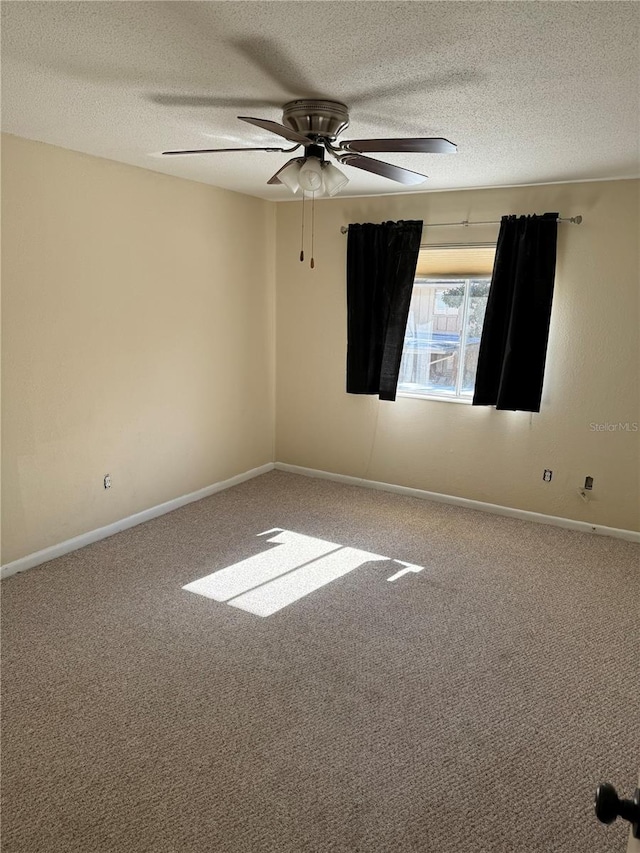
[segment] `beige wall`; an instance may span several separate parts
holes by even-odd
[[[287,463],[625,529],[639,530],[639,432],[593,431],[591,424],[639,422],[638,385],[639,276],[638,261],[638,180],[359,198],[339,198],[315,202],[315,270],[299,262],[301,204],[295,201],[277,206],[277,460]],[[499,219],[502,214],[556,211],[563,216],[584,215],[583,225],[560,225],[556,286],[541,413],[503,412],[454,403],[402,398],[393,403],[345,394],[346,322],[345,279],[346,239],[339,226],[353,222],[416,218],[429,222]],[[491,239],[497,236],[498,226],[426,230],[425,239],[432,242]],[[595,480],[592,502],[586,506],[576,492],[587,474]],[[552,483],[542,482],[543,468],[553,469]]]
[[[3,398],[3,564],[273,460],[274,206],[268,202],[6,135],[2,145]],[[103,489],[103,475],[110,472],[114,486],[108,492]]]
[[[4,135],[2,148],[3,564],[273,460],[628,529],[638,529],[639,433],[591,430],[590,424],[638,422],[638,181],[629,181],[327,200],[316,202],[315,271],[299,262],[300,202],[276,204]],[[581,226],[561,226],[555,298],[542,412],[534,415],[405,398],[389,403],[345,393],[346,317],[345,288],[346,239],[338,229],[347,222],[410,218],[438,221],[493,219],[503,214],[550,210],[586,218]],[[497,226],[426,231],[427,242],[494,239]],[[592,502],[586,506],[575,492],[587,474],[596,478]],[[274,452],[274,378],[277,372],[277,445]],[[541,482],[545,466],[555,471],[551,484]],[[101,478],[110,472],[114,487],[105,492]]]

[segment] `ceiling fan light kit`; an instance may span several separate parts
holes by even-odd
[[[406,185],[419,185],[427,179],[425,175],[366,156],[362,152],[435,153],[456,153],[456,145],[443,138],[415,138],[346,140],[336,143],[338,137],[349,125],[349,109],[343,102],[320,99],[299,99],[283,104],[282,125],[270,120],[244,116],[239,119],[276,134],[293,143],[292,149],[275,149],[271,147],[244,149],[276,152],[293,151],[304,145],[304,156],[293,159],[278,170],[266,183],[273,185],[284,184],[295,194],[300,189],[318,195],[326,193],[332,197],[348,183],[348,177],[323,158],[326,152],[341,164],[367,171]],[[204,149],[200,151],[191,150],[162,152],[168,154],[211,153],[217,149]]]
[[[308,156],[300,168],[298,176],[298,181],[301,188],[304,192],[310,192],[320,194],[323,190],[323,184],[322,165],[319,158],[312,156]]]
[[[276,173],[270,181],[270,183],[278,182],[283,184],[295,194],[299,191],[300,187],[298,178],[302,162],[302,158],[297,158],[290,161],[280,170]]]
[[[307,193],[311,193],[315,196],[327,195],[332,196],[336,195],[349,181],[348,177],[332,164],[314,157],[307,157],[306,159],[298,158],[289,162],[274,176],[278,182],[283,184],[295,194],[301,190]],[[271,182],[276,183],[272,178]]]
[[[349,178],[332,164],[324,161],[323,167],[324,191],[330,196],[334,196],[349,183]]]

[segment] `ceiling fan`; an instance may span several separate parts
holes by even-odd
[[[456,153],[457,146],[445,138],[405,138],[338,140],[339,135],[349,126],[349,108],[342,102],[323,99],[307,98],[286,102],[283,107],[282,124],[270,120],[244,116],[239,119],[276,134],[294,144],[292,148],[268,147],[224,148],[192,150],[164,151],[163,155],[176,155],[239,151],[260,151],[290,153],[304,145],[304,155],[290,160],[266,182],[271,185],[284,184],[294,191],[335,194],[348,183],[348,178],[324,158],[328,153],[342,165],[350,166],[382,176],[406,185],[413,185],[423,183],[428,176],[369,157],[363,154],[389,152],[412,153]]]

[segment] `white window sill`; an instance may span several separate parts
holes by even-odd
[[[403,397],[415,399],[434,401],[467,405],[472,405],[472,398],[451,397],[436,395],[423,394],[399,391],[397,393],[397,397]]]

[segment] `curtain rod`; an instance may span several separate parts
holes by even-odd
[[[423,227],[427,227],[458,226],[482,225],[497,224],[501,224],[501,220],[481,221],[473,221],[464,220],[456,222],[436,223],[424,223]],[[559,217],[556,221],[560,223],[564,222],[576,224],[581,224],[583,218],[582,215],[576,215],[578,216],[566,218]],[[341,226],[340,231],[344,234],[348,233],[348,226]]]

